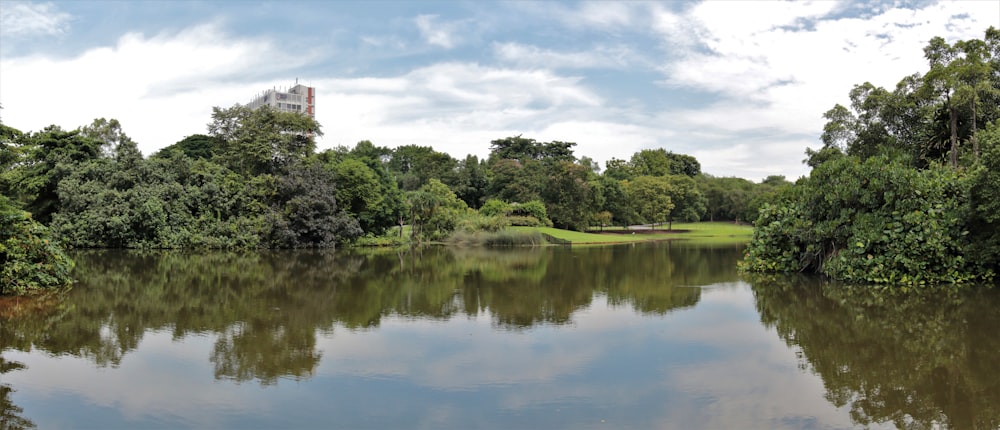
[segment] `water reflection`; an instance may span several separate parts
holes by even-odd
[[[803,278],[752,278],[749,285],[739,282],[735,267],[741,247],[710,248],[662,243],[636,246],[502,250],[430,248],[401,252],[267,252],[263,253],[91,252],[77,253],[79,285],[65,296],[0,308],[0,427],[120,427],[313,427],[334,415],[342,427],[564,427],[703,428],[904,427],[997,428],[1000,424],[1000,335],[1000,290],[884,298]],[[275,390],[282,380],[298,381]]]
[[[803,356],[801,366],[814,372],[823,379],[829,401],[837,406],[848,406],[854,423],[866,426],[889,422],[898,428],[1000,429],[1000,339],[995,331],[1000,325],[1000,290],[945,291],[892,297],[879,296],[866,289],[853,289],[812,279],[789,277],[760,277],[751,280],[762,322],[773,327],[788,344],[799,348]]]
[[[9,384],[0,382],[0,428],[6,429],[35,428],[34,422],[22,416],[24,410],[12,402],[10,397],[14,390]],[[20,363],[5,360],[4,357],[0,356],[0,375],[13,371],[23,369],[24,365]]]
[[[308,251],[286,252],[224,253],[91,251],[76,254],[78,284],[60,304],[5,320],[0,328],[2,348],[29,351],[33,348],[87,358],[100,366],[119,367],[124,356],[135,350],[147,332],[168,330],[175,339],[207,333],[217,336],[210,357],[216,379],[274,384],[280,378],[304,379],[312,376],[323,355],[316,348],[316,333],[332,332],[335,327],[358,329],[376,327],[386,315],[435,320],[487,314],[499,329],[522,330],[540,324],[567,324],[576,312],[589,306],[595,294],[604,294],[614,306],[630,306],[643,313],[660,314],[697,304],[702,290],[691,287],[733,278],[739,247],[706,248],[664,243],[660,244],[576,249],[548,248],[508,250],[424,248],[409,251],[361,253]]]

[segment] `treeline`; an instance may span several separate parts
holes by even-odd
[[[54,125],[28,134],[6,126],[0,144],[0,190],[67,246],[89,248],[285,248],[324,247],[353,242],[376,243],[379,237],[400,237],[404,226],[412,227],[410,240],[443,240],[458,230],[497,231],[508,225],[551,225],[576,231],[601,226],[708,220],[753,220],[766,196],[789,184],[781,177],[772,177],[760,184],[737,178],[718,178],[703,174],[696,158],[659,149],[641,150],[627,159],[610,159],[603,172],[591,158],[574,156],[573,142],[545,142],[518,136],[492,140],[487,160],[470,155],[460,160],[428,147],[408,145],[390,149],[363,140],[354,146],[317,151],[314,137],[322,135],[320,124],[304,115],[238,106],[214,109],[207,133],[192,135],[145,158],[117,120],[96,119],[92,124],[69,131]]]
[[[983,39],[962,40],[950,45],[937,36],[923,49],[930,69],[903,78],[892,91],[865,82],[850,91],[851,108],[838,105],[824,115],[827,121],[822,138],[824,145],[819,151],[806,150],[812,173],[782,194],[775,204],[762,207],[744,265],[750,270],[768,272],[817,271],[839,279],[859,283],[873,283],[905,291],[926,285],[991,279],[1000,267],[1000,62],[1000,30],[990,26]]]

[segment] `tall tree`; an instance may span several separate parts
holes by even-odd
[[[376,169],[366,163],[364,159],[349,157],[338,163],[326,165],[334,172],[336,179],[336,201],[340,208],[357,218],[363,231],[378,235],[384,233],[386,229],[394,225],[401,210],[401,195],[394,180],[386,180]]]
[[[676,219],[689,222],[698,221],[705,212],[705,199],[695,183],[694,179],[686,175],[672,175],[667,177],[670,184],[670,199],[674,206],[667,217],[669,224],[668,229],[672,230],[672,222]]]
[[[560,161],[548,169],[547,184],[542,195],[550,218],[556,227],[580,231],[585,230],[589,225],[590,220],[596,208],[600,207],[597,201],[597,194],[592,179],[593,172],[587,167],[568,161]]]
[[[652,224],[660,223],[667,220],[674,207],[671,197],[672,191],[670,181],[664,176],[649,176],[638,176],[632,181],[627,182],[626,187],[631,205],[642,222]]]
[[[221,139],[203,134],[195,134],[186,137],[172,145],[165,147],[153,155],[155,157],[166,157],[175,152],[179,152],[193,159],[209,159],[222,152],[224,143]]]
[[[225,109],[213,106],[212,121],[208,126],[209,135],[219,139],[224,143],[223,160],[234,170],[243,174],[252,175],[279,173],[283,168],[312,154],[315,149],[314,136],[322,136],[319,123],[309,116],[299,113],[277,111],[266,106],[254,110],[246,106],[236,105]]]
[[[975,157],[979,158],[980,152],[977,136],[978,126],[977,122],[983,97],[995,100],[1000,94],[1000,81],[991,82],[991,76],[992,72],[990,62],[992,54],[990,47],[985,40],[972,39],[965,41],[959,41],[955,43],[955,49],[964,54],[956,60],[956,71],[958,84],[955,93],[958,103],[963,103],[969,105],[971,122],[971,140]]]
[[[457,181],[456,169],[458,162],[448,154],[436,151],[432,148],[414,145],[403,145],[392,151],[391,157],[388,162],[389,169],[396,177],[400,189],[404,191],[413,191],[424,185],[433,177],[450,186],[454,185]]]
[[[930,65],[930,69],[924,76],[924,84],[922,88],[923,93],[926,98],[939,101],[943,108],[947,110],[950,148],[949,153],[949,163],[953,168],[958,166],[959,147],[958,130],[958,118],[959,98],[955,97],[955,92],[959,85],[957,74],[958,64],[954,62],[958,51],[941,37],[934,37],[924,49],[925,57]]]
[[[336,200],[335,176],[322,167],[320,163],[298,163],[288,166],[288,173],[279,177],[270,215],[272,230],[269,237],[271,246],[281,248],[331,247],[339,242],[353,239],[361,235],[362,231],[357,220],[338,208]]]
[[[79,128],[80,134],[85,137],[101,142],[102,146],[102,153],[106,156],[112,157],[119,153],[132,152],[138,152],[138,148],[134,141],[123,132],[120,122],[116,119],[110,119],[100,118],[94,120],[90,125],[84,126]]]
[[[463,160],[459,161],[456,172],[457,180],[454,186],[452,187],[458,197],[464,201],[470,208],[479,208],[485,201],[486,195],[489,185],[489,178],[486,163],[479,160],[477,156],[473,155],[469,155]]]
[[[413,229],[413,235],[418,238],[435,240],[442,239],[455,230],[457,226],[459,218],[468,211],[467,205],[461,200],[444,184],[436,179],[430,179],[428,183],[418,190],[406,193],[406,198],[411,211],[410,216]]]
[[[30,212],[36,220],[47,225],[59,207],[59,198],[57,190],[60,180],[67,176],[76,165],[98,158],[101,153],[101,142],[82,136],[79,131],[65,131],[55,125],[47,127],[42,131],[23,136],[19,150],[24,152],[23,161],[10,172],[8,177],[9,195],[24,204],[24,208]]]

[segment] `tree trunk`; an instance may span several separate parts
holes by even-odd
[[[958,167],[958,148],[957,125],[957,109],[953,106],[949,105],[949,109],[950,129],[951,135],[950,139],[951,143],[950,156],[950,163],[953,169]]]

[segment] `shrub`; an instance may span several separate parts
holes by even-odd
[[[514,205],[512,211],[512,215],[530,216],[540,220],[548,221],[547,211],[545,206],[540,200],[533,200],[525,203]]]
[[[70,275],[74,264],[51,237],[48,228],[32,219],[29,213],[12,207],[4,197],[0,196],[0,295],[15,294],[20,295],[34,293],[50,288],[64,287],[73,283]]]
[[[511,225],[510,219],[502,215],[486,216],[475,213],[470,213],[459,220],[458,230],[468,232],[486,231],[487,232],[497,232]]]
[[[499,199],[490,199],[485,202],[479,210],[479,213],[484,216],[506,216],[512,211],[512,205]]]
[[[886,284],[894,288],[943,283],[956,283],[992,277],[992,272],[972,264],[976,254],[968,254],[966,214],[969,206],[970,176],[942,165],[919,171],[886,156],[874,156],[862,162],[857,157],[842,157],[822,164],[814,169],[810,178],[795,186],[799,191],[786,201],[763,207],[741,268],[758,272],[784,272],[807,271],[822,272],[834,278],[854,283]]]
[[[545,244],[544,240],[541,233],[536,231],[523,231],[504,230],[496,232],[491,232],[479,231],[475,232],[463,231],[457,232],[450,237],[448,242],[454,245],[471,246],[498,247],[527,246],[539,246]]]

